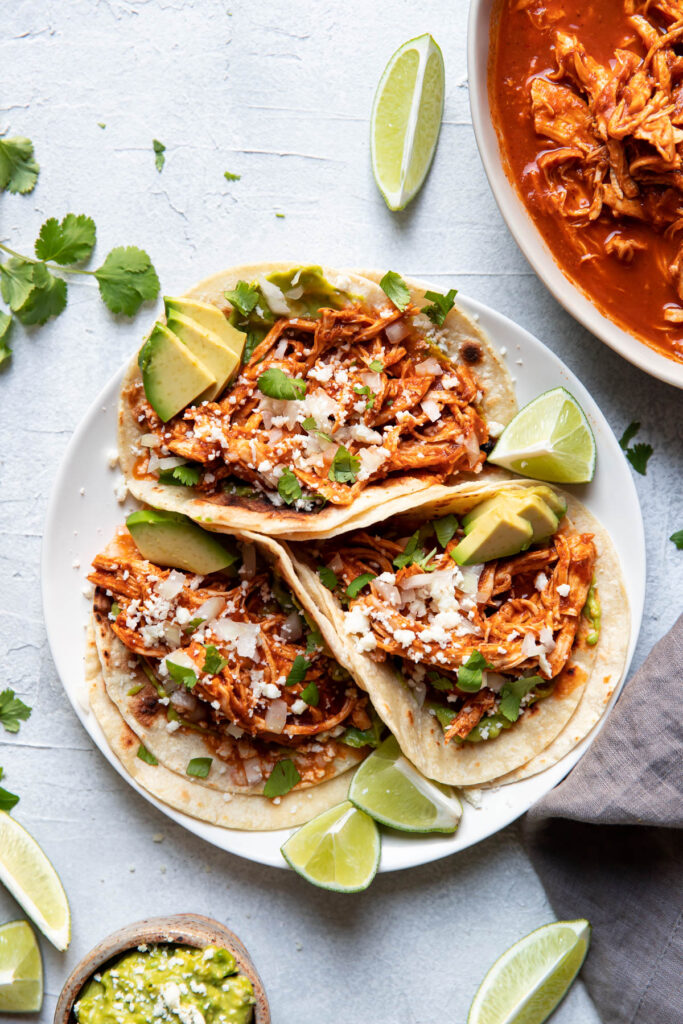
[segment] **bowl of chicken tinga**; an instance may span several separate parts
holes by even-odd
[[[479,327],[454,302],[454,290],[444,295],[388,272],[379,283],[361,274],[282,263],[238,267],[211,277],[180,298],[166,298],[164,320],[157,322],[123,380],[119,416],[120,462],[129,488],[136,498],[158,508],[184,513],[213,531],[246,530],[295,539],[330,536],[405,510],[430,498],[434,486],[456,486],[501,475],[484,461],[494,441],[517,410],[512,381],[497,352]]]
[[[447,494],[436,504],[329,541],[288,546],[300,582],[332,623],[333,652],[367,691],[377,712],[396,737],[404,754],[427,776],[440,782],[464,786],[523,777],[551,766],[580,741],[600,718],[623,670],[629,635],[629,612],[620,567],[611,539],[591,513],[573,496],[533,481],[516,481]]]
[[[95,588],[87,661],[91,707],[110,745],[130,776],[161,801],[199,819],[237,829],[268,830],[297,825],[346,798],[350,771],[370,752],[364,740],[376,719],[368,699],[331,653],[316,620],[320,614],[293,572],[287,556],[273,541],[247,533],[219,540],[180,514],[141,510],[132,514],[107,547],[95,557],[89,578]]]

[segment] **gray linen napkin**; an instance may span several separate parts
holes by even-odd
[[[559,919],[587,918],[593,925],[592,945],[581,975],[605,1024],[683,1024],[683,839],[679,830],[683,825],[683,615],[625,687],[602,732],[570,775],[530,811],[523,822],[523,842]]]

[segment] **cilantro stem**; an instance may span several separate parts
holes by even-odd
[[[69,274],[77,274],[89,276],[95,276],[95,272],[88,270],[75,268],[29,257],[23,255],[10,248],[2,243],[0,243],[0,249],[12,256],[17,258],[27,263],[34,264],[44,263],[47,268],[51,271],[58,271]]]

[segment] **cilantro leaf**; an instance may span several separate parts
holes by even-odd
[[[165,163],[165,158],[164,154],[167,147],[158,140],[153,138],[153,148],[155,155],[155,166],[158,172],[161,172]]]
[[[366,411],[372,409],[377,396],[372,392],[369,386],[365,385],[355,384],[353,389],[355,393],[366,397],[367,399],[365,407]]]
[[[8,812],[19,802],[19,797],[3,788],[0,786],[0,810]],[[2,769],[0,769],[0,777],[2,773]]]
[[[262,372],[257,381],[257,385],[260,391],[268,397],[281,400],[293,400],[302,399],[306,393],[306,382],[299,378],[291,378],[279,368],[272,367]]]
[[[405,310],[410,301],[410,292],[405,282],[398,273],[389,270],[383,277],[380,282],[380,287],[399,310]]]
[[[307,635],[306,653],[311,654],[323,647],[324,641],[321,632],[318,630],[313,630]]]
[[[62,279],[56,277],[50,273],[44,263],[33,264],[33,287],[24,302],[16,311],[18,319],[25,325],[43,324],[51,317],[60,315],[66,306],[67,298],[67,283]]]
[[[456,531],[458,523],[456,518],[453,514],[449,514],[434,521],[433,526],[437,539],[442,548],[446,548],[448,543],[453,537]]]
[[[34,246],[36,254],[40,260],[51,260],[62,265],[72,264],[89,258],[96,241],[96,229],[94,221],[90,217],[69,213],[60,222],[55,218],[51,218],[44,222]]]
[[[202,670],[203,672],[213,676],[218,675],[224,667],[228,664],[228,660],[223,657],[214,645],[205,645],[205,661]]]
[[[324,566],[319,566],[317,570],[319,578],[324,586],[332,592],[338,584],[338,578],[334,571],[328,567],[323,565]]]
[[[422,307],[422,312],[426,314],[431,321],[438,326],[442,326],[447,315],[454,306],[454,300],[457,293],[457,289],[450,289],[445,295],[434,291],[429,291],[425,292],[425,298],[431,301],[432,305]]]
[[[302,498],[302,490],[299,482],[296,476],[290,468],[286,467],[278,480],[277,489],[280,496],[287,505],[291,505],[295,501]]]
[[[622,449],[626,451],[630,442],[640,429],[640,422],[634,421],[628,425],[619,441],[619,444]]]
[[[419,540],[419,531],[416,531],[409,539],[402,553],[396,556],[393,561],[393,566],[398,569],[404,568],[412,564],[414,560]]]
[[[648,460],[653,453],[653,449],[651,445],[644,443],[638,443],[626,450],[626,457],[637,472],[642,475],[646,475]]]
[[[384,369],[384,365],[381,360],[377,359],[373,359],[368,365],[368,369],[374,372],[382,372]]]
[[[269,798],[275,798],[286,794],[297,785],[301,777],[296,767],[291,759],[285,759],[276,763],[264,786],[263,795]]]
[[[0,310],[0,367],[5,360],[10,358],[12,354],[12,350],[7,342],[7,338],[12,324],[12,316]]]
[[[39,166],[34,158],[33,143],[25,137],[14,137],[12,138],[0,138],[0,192],[6,189],[12,194],[28,194],[34,189],[39,173]]]
[[[315,682],[310,682],[303,690],[300,696],[303,701],[310,706],[317,707],[319,703],[319,692]]]
[[[541,684],[545,681],[538,675],[527,677],[521,677],[517,679],[506,681],[501,690],[501,699],[499,707],[499,711],[508,721],[513,722],[519,718],[521,699],[537,685]]]
[[[188,635],[194,632],[205,620],[203,617],[193,617],[183,628],[183,632]]]
[[[103,264],[94,274],[98,281],[101,297],[111,312],[133,316],[143,302],[155,299],[159,291],[159,279],[147,253],[136,246],[114,248],[108,255]]]
[[[197,675],[192,669],[186,666],[176,664],[166,659],[166,664],[169,674],[173,681],[183,685],[188,689],[193,689],[197,682]]]
[[[457,687],[464,692],[476,692],[480,690],[482,685],[482,670],[493,668],[479,651],[475,650],[460,667],[457,674],[458,678]]]
[[[199,481],[202,467],[197,465],[186,464],[159,471],[159,482],[174,485],[180,485],[190,487],[196,486]]]
[[[329,442],[333,442],[333,438],[328,434],[324,432],[317,426],[317,422],[313,416],[308,416],[301,424],[303,428],[306,432],[311,433]]]
[[[672,541],[678,550],[683,550],[683,530],[680,530],[673,533],[669,539]]]
[[[454,680],[442,675],[435,670],[430,670],[427,674],[427,679],[431,686],[440,691],[452,691],[454,687]]]
[[[225,179],[230,182],[237,181],[241,180],[241,175],[236,174],[226,171],[224,174]]]
[[[350,583],[346,589],[346,595],[351,599],[355,598],[365,586],[375,578],[375,574],[369,573],[363,573],[357,577]]]
[[[329,470],[328,477],[332,482],[347,483],[354,483],[360,467],[360,459],[350,453],[344,445],[340,445],[336,452]]]
[[[200,778],[207,778],[210,771],[213,759],[209,757],[199,757],[190,759],[185,772],[189,776]]]
[[[0,695],[0,721],[7,732],[14,733],[19,731],[21,721],[26,721],[30,717],[32,709],[15,696],[15,692],[11,689],[7,687]]]
[[[149,751],[143,744],[140,744],[136,756],[144,762],[150,765],[154,766],[158,765],[158,761],[154,754]]]
[[[235,309],[236,308],[243,316],[248,317],[259,301],[259,291],[257,285],[250,285],[245,281],[239,280],[234,290],[224,292],[225,297]]]
[[[290,686],[298,684],[303,681],[310,666],[310,662],[302,655],[296,655],[294,661],[285,681],[285,686]]]
[[[24,304],[33,288],[33,274],[34,264],[21,258],[13,257],[4,263],[0,264],[0,290],[3,298],[13,311],[18,310]]]

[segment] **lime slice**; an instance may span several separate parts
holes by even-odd
[[[43,998],[43,978],[42,963],[38,943],[30,926],[24,921],[14,921],[0,926],[0,1013],[17,1012],[36,1012],[41,1009]]]
[[[66,950],[70,940],[70,913],[66,895],[56,871],[38,844],[26,830],[5,812],[0,812],[0,879],[46,937],[60,950]]]
[[[403,44],[391,57],[380,80],[375,96],[371,119],[371,148],[373,171],[378,186],[390,210],[402,210],[418,192],[427,174],[435,152],[443,113],[445,82],[444,62],[440,48],[428,33]]]
[[[539,928],[515,944],[500,957],[486,975],[472,1003],[466,1024],[543,1024],[566,993],[584,961],[590,941],[591,927],[588,920],[581,920],[556,922]]]
[[[372,818],[356,808],[348,800],[322,813],[297,830],[283,846],[281,852],[291,867],[314,885],[338,892],[355,892],[367,888],[376,874],[380,855],[380,836],[376,825]]]
[[[557,387],[542,394],[521,409],[504,430],[488,461],[525,476],[558,483],[584,483],[592,480],[595,471],[596,449],[594,436],[585,414],[574,397],[562,387]]]
[[[428,780],[403,756],[395,737],[391,736],[365,760],[355,774],[349,792],[349,798],[355,806],[383,824],[393,828],[411,832],[455,832],[462,814],[462,806],[450,787]]]

